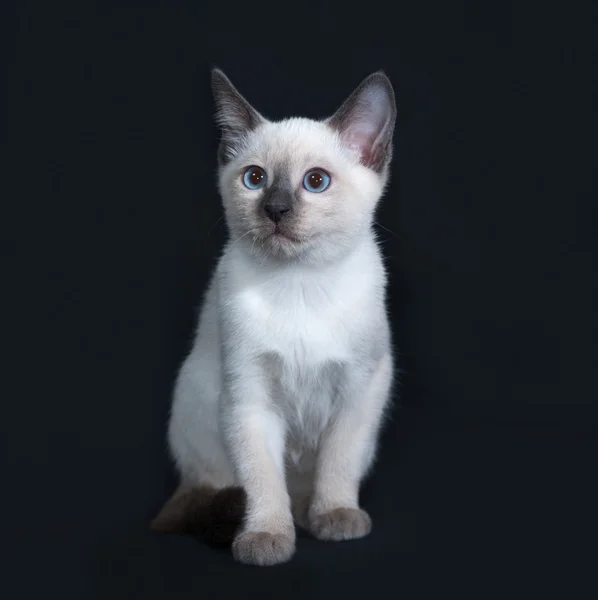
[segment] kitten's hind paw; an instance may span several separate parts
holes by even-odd
[[[313,536],[320,540],[327,541],[340,541],[360,538],[369,534],[372,527],[371,519],[367,513],[361,509],[351,508],[337,508],[326,513],[310,517],[309,522],[309,529]]]
[[[255,532],[249,531],[240,534],[235,538],[232,548],[234,558],[239,562],[246,564],[261,566],[268,566],[286,562],[293,556],[295,549],[295,540],[293,536],[282,534],[273,534],[265,532]]]

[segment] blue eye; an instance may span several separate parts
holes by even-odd
[[[313,193],[318,193],[322,192],[330,185],[331,177],[324,171],[320,169],[314,169],[307,172],[303,180],[303,184],[306,190]]]
[[[247,168],[243,176],[243,182],[246,187],[252,190],[256,190],[262,188],[266,184],[267,178],[266,172],[260,167],[256,166],[252,166]]]

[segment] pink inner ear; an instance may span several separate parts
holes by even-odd
[[[363,91],[345,128],[341,133],[341,137],[346,145],[358,152],[363,163],[368,164],[375,153],[377,140],[388,123],[392,110],[391,101],[385,89],[380,86],[372,86]]]
[[[362,162],[367,164],[372,157],[374,145],[378,132],[375,130],[370,128],[351,126],[340,135],[347,146],[358,153]]]

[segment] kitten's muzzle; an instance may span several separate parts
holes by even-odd
[[[284,205],[273,204],[269,204],[264,206],[264,210],[269,219],[271,219],[274,223],[278,223],[283,217],[286,213],[290,212],[291,209],[292,208]]]
[[[294,199],[293,195],[291,191],[273,186],[265,192],[261,206],[263,214],[269,219],[275,223],[279,223],[284,217],[291,213],[293,207]]]

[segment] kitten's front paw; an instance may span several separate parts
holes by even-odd
[[[249,531],[240,534],[235,538],[232,548],[234,558],[239,562],[252,565],[265,566],[273,565],[286,562],[291,558],[295,550],[295,540],[293,536],[282,534],[273,534],[265,532],[255,532]]]
[[[372,527],[371,519],[367,513],[361,509],[351,508],[338,508],[326,513],[310,517],[309,524],[310,531],[317,539],[325,541],[340,541],[360,538],[369,534]]]

